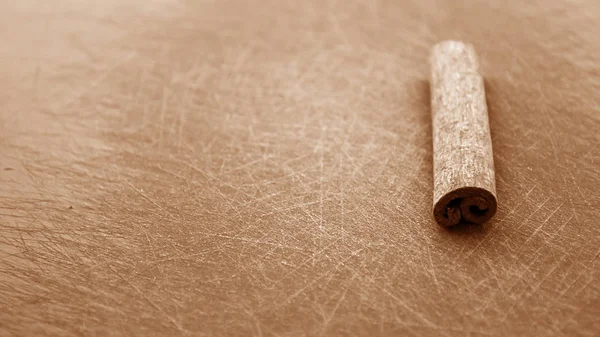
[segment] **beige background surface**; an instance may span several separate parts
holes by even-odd
[[[26,1],[1,1],[0,12],[0,336],[424,336],[598,336],[600,329],[599,243],[600,191],[600,3],[596,1],[227,1],[114,0],[108,1]],[[494,220],[483,226],[444,230],[432,220],[432,164],[427,57],[432,44],[446,38],[464,39],[477,47],[485,76],[496,165],[499,209]]]

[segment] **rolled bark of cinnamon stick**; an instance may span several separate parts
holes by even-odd
[[[445,41],[433,46],[430,60],[431,66],[431,93],[432,105],[434,190],[433,197],[433,214],[436,221],[443,226],[452,226],[462,223],[473,223],[480,224],[488,220],[495,214],[497,207],[494,164],[483,78],[479,73],[479,66],[474,48],[470,45],[455,41]]]

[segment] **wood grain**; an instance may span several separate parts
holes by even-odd
[[[433,213],[436,220],[441,226],[452,226],[463,222],[480,224],[490,219],[496,212],[497,206],[494,163],[483,77],[481,77],[476,53],[473,46],[457,41],[445,41],[434,45],[430,59],[431,67],[431,78],[434,186],[433,191]]]

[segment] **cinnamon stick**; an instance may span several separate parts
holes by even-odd
[[[433,214],[436,221],[443,226],[451,226],[461,223],[482,223],[488,220],[495,214],[497,207],[494,164],[483,78],[479,72],[479,66],[474,48],[470,45],[457,41],[445,41],[433,46],[430,60],[431,66],[431,87],[433,139],[433,165],[434,175]]]

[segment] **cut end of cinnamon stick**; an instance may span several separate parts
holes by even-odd
[[[446,227],[464,223],[482,224],[490,219],[495,215],[497,208],[497,201],[495,196],[490,192],[484,189],[475,187],[465,187],[450,192],[444,195],[434,206],[434,218],[439,224]]]
[[[433,214],[436,221],[442,226],[452,226],[462,223],[471,223],[480,224],[492,218],[497,208],[494,165],[483,77],[479,74],[479,64],[473,46],[457,41],[443,41],[432,47],[431,59],[431,85],[433,140],[434,192],[434,201]]]

